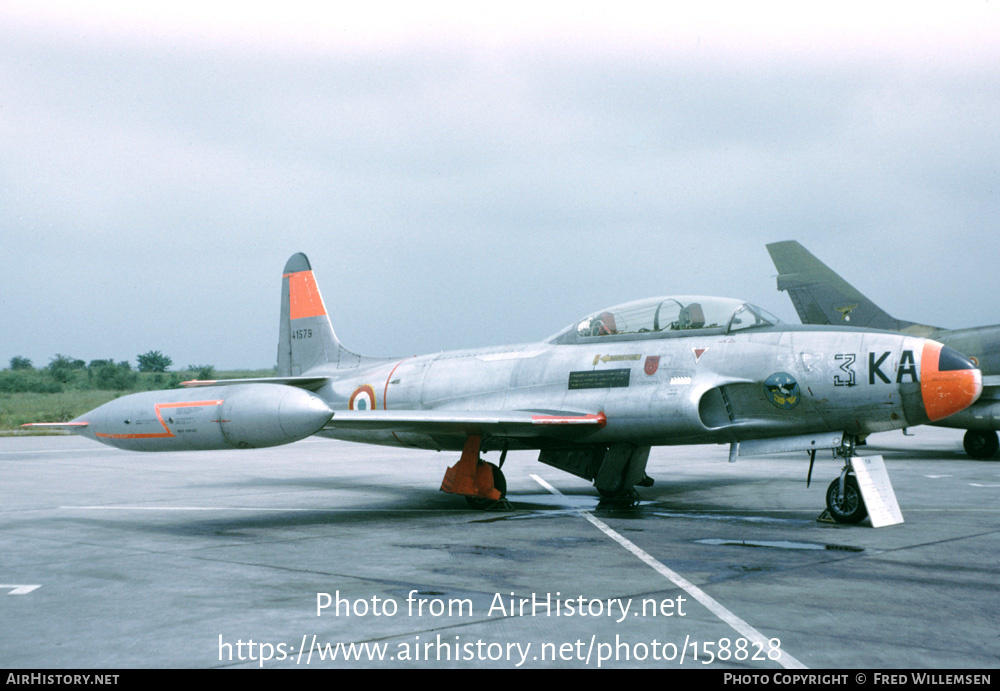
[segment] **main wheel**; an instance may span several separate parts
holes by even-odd
[[[964,436],[963,445],[965,450],[969,456],[975,459],[988,459],[995,456],[1000,445],[996,432],[988,431],[968,430]]]
[[[845,477],[843,497],[839,496],[840,492],[840,478],[835,479],[829,486],[826,495],[827,508],[835,521],[839,523],[854,524],[863,520],[868,514],[856,479],[852,474]]]
[[[466,496],[465,498],[469,506],[474,509],[481,510],[487,509],[494,505],[497,501],[501,501],[505,498],[507,489],[505,476],[499,467],[491,463],[487,463],[490,467],[492,472],[494,488],[498,490],[501,496],[499,500],[492,500],[484,497],[474,496]]]

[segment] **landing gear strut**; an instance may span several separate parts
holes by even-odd
[[[852,524],[858,523],[868,516],[868,511],[854,475],[850,460],[854,453],[856,442],[855,438],[845,438],[845,444],[836,450],[837,456],[845,459],[845,465],[839,477],[830,484],[826,493],[826,503],[829,514],[837,523]]]

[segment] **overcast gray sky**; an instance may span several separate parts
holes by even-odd
[[[777,292],[765,243],[795,238],[896,317],[954,328],[1000,322],[995,290],[1000,244],[1000,3],[981,0],[956,3],[664,3],[652,15],[647,3],[372,3],[344,10],[331,3],[193,3],[48,2],[5,0],[0,11],[0,368],[19,355],[43,367],[57,352],[81,359],[129,359],[154,348],[172,357],[176,367],[267,368],[275,363],[281,269],[295,251],[309,256],[339,337],[354,351],[387,356],[539,340],[593,309],[643,297],[676,293],[742,297],[796,323],[788,296]]]

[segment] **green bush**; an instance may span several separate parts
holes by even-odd
[[[188,365],[187,370],[195,373],[194,377],[199,380],[209,380],[215,378],[215,370],[213,365]]]
[[[158,351],[151,351],[137,356],[138,370],[141,372],[166,372],[168,368],[172,365],[172,359]]]
[[[31,370],[11,370],[0,372],[0,392],[7,393],[58,393],[64,391],[64,383],[47,376],[43,371]]]
[[[132,371],[129,361],[123,361],[116,364],[109,360],[107,361],[94,361],[102,363],[90,369],[93,387],[102,390],[130,390],[136,386],[138,379],[138,374]]]
[[[68,356],[61,354],[57,354],[50,362],[46,369],[51,377],[57,381],[64,384],[68,382],[75,377],[77,371],[84,369],[86,365],[83,360],[74,359]]]
[[[10,359],[10,369],[16,371],[33,370],[32,361],[26,357],[16,356]]]

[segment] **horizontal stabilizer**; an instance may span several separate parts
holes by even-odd
[[[531,437],[548,435],[556,428],[579,428],[580,432],[595,431],[604,427],[607,421],[604,413],[591,414],[520,411],[491,412],[487,411],[415,410],[382,410],[356,411],[337,411],[323,429],[330,430],[355,430],[435,434],[492,435],[516,437]]]
[[[188,388],[210,386],[222,386],[244,384],[281,384],[315,391],[328,381],[328,377],[310,377],[300,376],[298,377],[272,377],[250,378],[218,380],[191,380],[182,382],[181,386]]]

